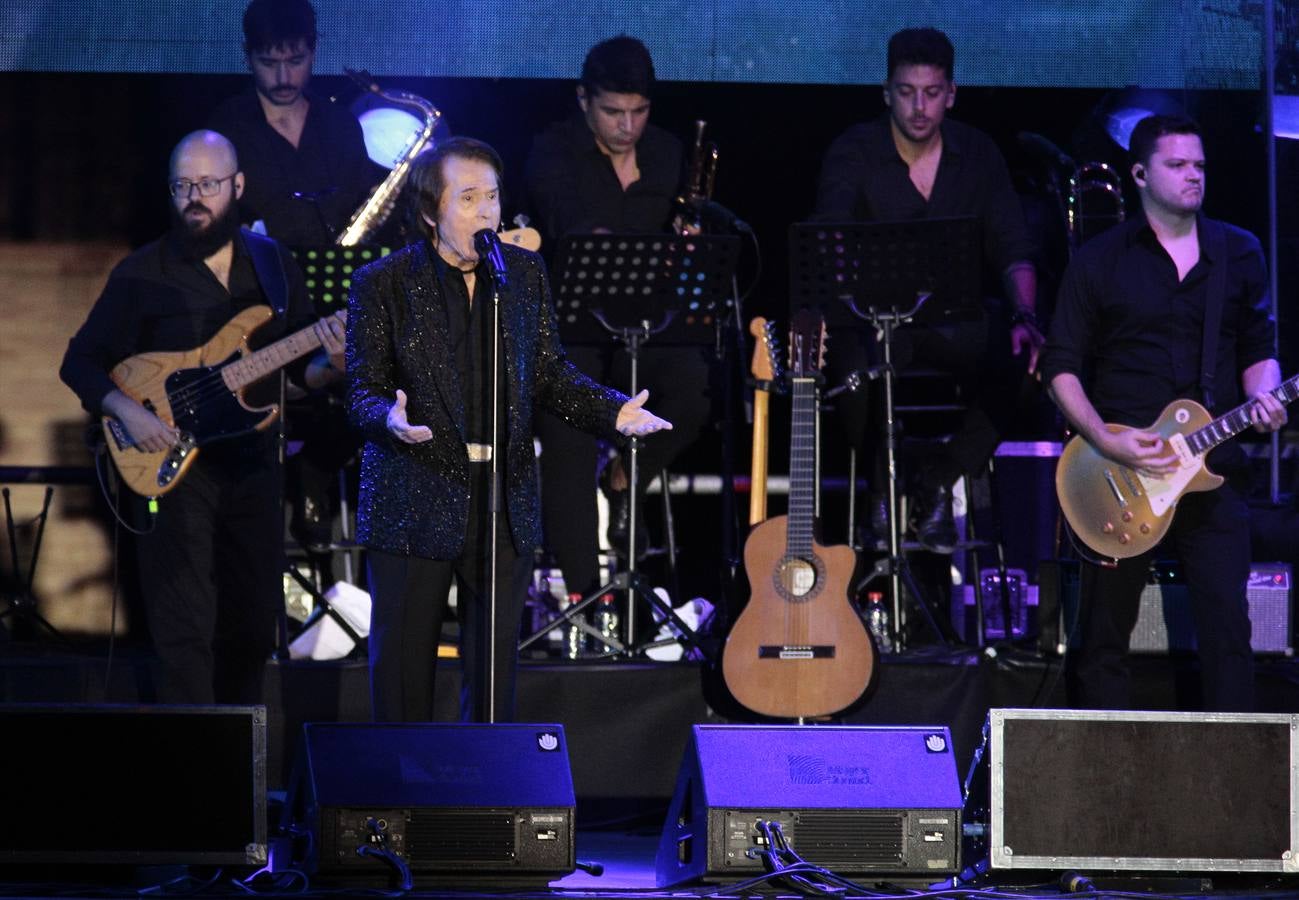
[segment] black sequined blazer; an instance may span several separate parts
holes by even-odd
[[[347,365],[350,420],[364,435],[357,533],[360,544],[394,553],[436,559],[454,559],[462,550],[470,500],[471,466],[465,446],[465,413],[449,336],[447,309],[426,242],[409,246],[354,273],[347,320]],[[538,254],[503,245],[511,290],[502,300],[502,325],[508,407],[504,477],[507,511],[514,543],[519,552],[528,552],[540,539],[539,496],[533,461],[532,419],[535,406],[545,408],[581,430],[614,438],[617,413],[627,396],[595,383],[568,362],[556,333],[557,326],[544,267]],[[409,445],[389,435],[385,422],[398,388],[406,392],[408,421],[431,428],[432,440]]]

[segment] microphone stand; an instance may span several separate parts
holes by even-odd
[[[491,357],[492,387],[490,483],[489,490],[489,548],[487,557],[489,589],[487,643],[487,724],[494,724],[496,720],[496,641],[498,602],[497,570],[498,556],[497,537],[500,515],[500,476],[499,465],[501,445],[499,427],[499,350],[501,345],[500,326],[500,283],[492,275],[492,348]]]
[[[494,231],[484,229],[475,235],[474,243],[481,261],[485,262],[492,287],[491,405],[490,478],[488,497],[489,510],[487,567],[488,595],[486,650],[486,722],[493,725],[496,721],[496,702],[497,696],[496,637],[498,626],[498,592],[497,575],[498,557],[497,534],[500,518],[500,456],[501,446],[499,422],[500,372],[499,358],[501,345],[500,322],[500,300],[505,281],[503,260],[500,256],[500,246]]]

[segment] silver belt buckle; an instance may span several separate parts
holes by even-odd
[[[477,443],[465,443],[466,450],[469,460],[473,462],[487,462],[492,460],[492,446],[489,444]]]

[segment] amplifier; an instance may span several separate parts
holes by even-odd
[[[1299,731],[1299,715],[1270,714],[994,709],[990,711],[991,749],[990,847],[992,868],[1212,872],[1299,873],[1299,789],[1295,764]]]
[[[301,868],[311,873],[367,882],[386,882],[391,871],[374,852],[389,853],[403,862],[420,881],[435,882],[438,876],[453,876],[457,882],[486,881],[494,885],[544,883],[575,871],[575,802],[564,731],[560,725],[358,724],[306,724],[286,809],[291,832],[310,836]]]
[[[1162,654],[1172,651],[1193,651],[1196,647],[1193,613],[1187,587],[1176,574],[1156,566],[1157,580],[1148,585],[1142,592],[1137,623],[1132,632],[1130,648],[1133,653]],[[1291,632],[1292,595],[1290,566],[1283,563],[1256,563],[1251,566],[1247,591],[1249,614],[1252,627],[1251,645],[1255,653],[1293,655]]]
[[[684,757],[658,849],[656,870],[659,887],[694,881],[721,881],[750,877],[766,871],[762,860],[749,852],[766,848],[760,822],[779,826],[791,848],[806,860],[839,873],[935,876],[959,870],[962,800],[949,733],[946,727],[695,726]]]
[[[1195,646],[1193,614],[1187,588],[1173,564],[1162,562],[1152,567],[1151,580],[1141,595],[1137,622],[1131,635],[1130,649],[1133,654],[1159,655],[1174,651],[1193,651]],[[1253,563],[1250,569],[1247,596],[1251,626],[1251,646],[1256,653],[1293,656],[1292,621],[1292,573],[1289,565],[1282,563]],[[1061,654],[1065,651],[1066,636],[1075,647],[1080,579],[1077,562],[1054,561],[1040,566],[1039,647],[1043,652]]]
[[[131,865],[250,865],[267,863],[266,764],[267,709],[261,706],[133,706],[104,704],[30,705],[0,705],[0,733],[8,735],[9,768],[3,790],[3,814],[0,818],[0,863],[118,864]]]

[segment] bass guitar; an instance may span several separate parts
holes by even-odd
[[[856,558],[850,547],[825,547],[814,540],[814,517],[818,375],[824,357],[824,320],[807,312],[796,317],[789,341],[792,405],[789,514],[768,519],[752,529],[745,546],[744,560],[751,586],[751,598],[727,637],[722,663],[725,682],[736,700],[755,713],[780,718],[802,718],[829,715],[847,708],[866,692],[874,672],[875,652],[868,632],[849,599],[848,589]]]
[[[293,361],[317,349],[321,344],[310,326],[252,353],[247,339],[274,316],[269,306],[259,305],[246,308],[236,315],[207,343],[190,351],[141,353],[121,361],[109,375],[122,392],[180,431],[180,439],[170,450],[151,452],[136,446],[122,424],[111,415],[101,418],[107,447],[124,485],[144,497],[162,496],[177,486],[204,445],[268,428],[279,414],[278,403],[254,408],[245,401],[245,389]],[[334,315],[345,322],[345,310]]]
[[[1178,470],[1166,477],[1150,477],[1104,456],[1078,434],[1064,448],[1056,472],[1056,489],[1061,508],[1070,529],[1086,546],[1102,556],[1117,559],[1136,557],[1153,548],[1168,533],[1179,499],[1187,493],[1217,489],[1225,480],[1205,467],[1207,452],[1249,427],[1252,400],[1215,419],[1201,404],[1187,398],[1171,402],[1147,431],[1160,435],[1178,458]],[[1284,405],[1299,399],[1299,374],[1282,383],[1270,393]],[[1113,433],[1135,430],[1123,425],[1107,424],[1106,428]]]

